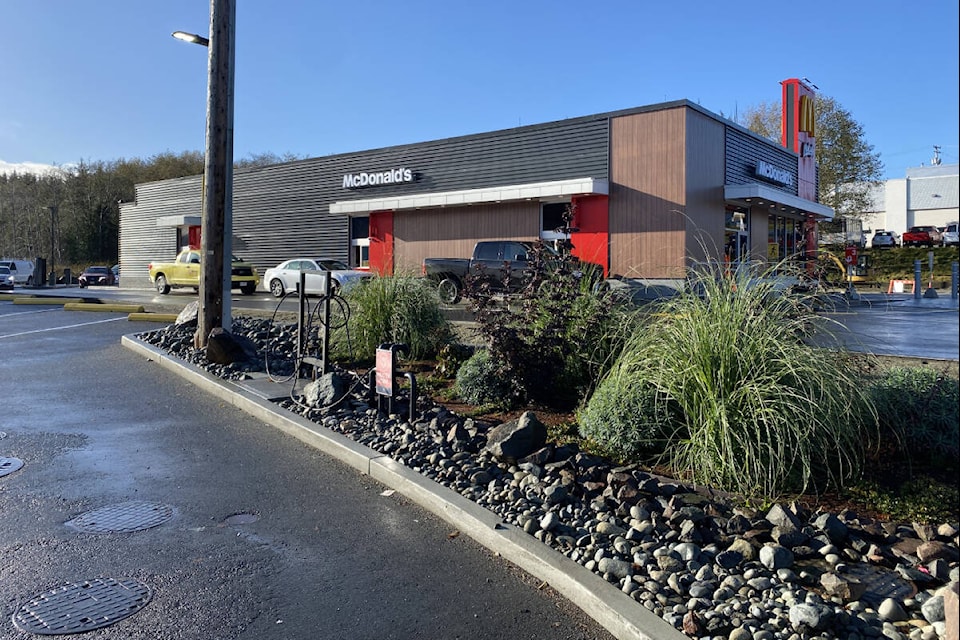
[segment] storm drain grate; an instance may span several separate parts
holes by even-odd
[[[0,457],[0,477],[8,475],[20,469],[23,465],[23,461],[17,458]]]
[[[25,632],[41,635],[60,635],[80,633],[111,625],[130,616],[144,608],[151,598],[151,591],[148,586],[132,578],[118,580],[110,578],[97,578],[93,580],[66,584],[36,596],[18,608],[12,618],[14,625]]]
[[[90,533],[128,533],[148,529],[159,525],[170,519],[173,514],[173,508],[164,504],[144,502],[127,502],[107,506],[81,514],[66,524],[83,532]]]

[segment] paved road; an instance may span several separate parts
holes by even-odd
[[[151,602],[135,615],[85,637],[155,640],[446,638],[612,638],[576,607],[433,516],[365,476],[218,400],[120,345],[121,335],[157,328],[153,323],[128,322],[126,314],[65,311],[62,307],[15,305],[4,299],[0,303],[0,376],[4,380],[0,432],[0,459],[20,459],[24,467],[0,478],[0,639],[21,640],[36,637],[17,629],[10,619],[23,603],[52,589],[97,578],[135,578],[153,589]],[[64,523],[100,508],[117,509],[133,500],[170,508],[171,518],[153,528],[131,533],[82,533]]]

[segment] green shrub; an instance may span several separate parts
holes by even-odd
[[[510,376],[505,374],[497,365],[490,356],[490,352],[485,349],[479,349],[468,359],[461,366],[457,373],[454,388],[455,393],[467,403],[475,405],[485,405],[492,404],[500,406],[513,406],[517,397],[521,391]]]
[[[902,456],[914,464],[951,464],[955,469],[960,453],[960,383],[957,379],[946,377],[927,367],[908,368],[896,367],[887,371],[869,387],[869,392],[877,412],[881,437],[888,448],[897,445],[893,457]]]
[[[588,403],[577,412],[580,435],[594,443],[599,452],[606,456],[622,462],[654,462],[662,454],[670,433],[677,427],[676,407],[671,407],[669,400],[661,396],[649,382],[639,379],[632,379],[634,372],[618,364],[595,390]]]
[[[832,352],[808,346],[802,342],[812,321],[810,295],[781,289],[784,265],[777,265],[777,271],[744,269],[731,279],[712,267],[690,274],[690,288],[663,302],[639,324],[622,354],[601,385],[613,385],[588,403],[583,413],[595,425],[607,420],[617,426],[625,420],[614,399],[635,388],[656,390],[656,402],[640,403],[636,423],[642,434],[667,414],[673,422],[663,425],[663,455],[659,462],[668,466],[677,477],[747,495],[771,498],[820,482],[837,487],[856,474],[862,462],[865,429],[876,422],[866,395]],[[624,437],[621,425],[611,429],[616,438],[601,444],[615,449],[619,442],[643,442],[644,435]],[[602,436],[604,430],[588,427],[591,436]]]
[[[335,331],[335,354],[362,361],[373,359],[377,347],[384,343],[403,343],[409,346],[408,358],[413,359],[433,358],[451,339],[452,333],[451,325],[442,313],[436,291],[425,279],[411,275],[401,274],[369,278],[347,292],[345,297],[350,309],[349,320],[344,327]]]
[[[515,404],[531,403],[559,410],[573,409],[581,402],[609,362],[609,355],[619,343],[616,338],[618,328],[622,326],[610,295],[591,286],[599,276],[567,254],[558,258],[541,250],[530,253],[528,267],[533,275],[524,289],[505,301],[489,294],[482,286],[469,289],[480,331],[489,346],[490,357],[499,371],[513,380],[521,392],[514,399]]]

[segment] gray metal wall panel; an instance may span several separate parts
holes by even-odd
[[[755,183],[760,182],[773,188],[795,196],[798,194],[798,169],[797,156],[781,146],[773,144],[758,137],[728,126],[726,130],[726,151],[725,184],[731,185]],[[790,188],[758,179],[755,174],[757,160],[766,162],[779,169],[789,172],[793,177],[793,187]]]

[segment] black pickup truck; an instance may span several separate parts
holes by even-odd
[[[462,299],[465,284],[469,278],[478,283],[487,283],[490,291],[496,293],[514,293],[523,288],[534,274],[531,262],[536,243],[532,242],[511,240],[482,241],[475,244],[472,258],[427,258],[423,260],[422,271],[423,275],[435,281],[442,301],[447,304],[455,304]],[[549,244],[540,244],[545,259],[544,263],[548,270],[563,263],[563,257]],[[577,272],[584,273],[588,266],[591,273],[602,273],[600,266],[586,263],[578,263],[584,267]]]

